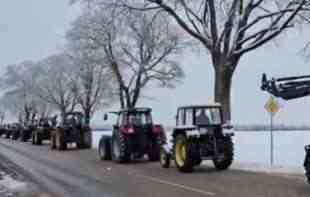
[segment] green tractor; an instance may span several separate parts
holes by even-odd
[[[80,149],[86,149],[91,148],[92,142],[92,133],[91,129],[87,123],[86,125],[86,120],[84,115],[80,112],[69,112],[71,113],[66,113],[64,119],[56,128],[52,130],[50,139],[51,141],[50,146],[51,144],[51,149],[64,150],[66,150],[69,143],[75,143],[77,148]]]
[[[233,161],[234,151],[234,145],[232,139],[233,133],[231,132],[232,126],[223,123],[222,109],[220,104],[213,104],[211,105],[196,105],[179,107],[177,114],[176,127],[173,128],[172,132],[167,135],[166,140],[162,145],[160,153],[160,162],[163,168],[168,168],[170,165],[170,161],[173,159],[178,170],[182,172],[192,172],[194,167],[200,165],[203,160],[212,160],[217,170],[224,170],[230,167]]]

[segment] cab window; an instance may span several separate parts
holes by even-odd
[[[193,123],[193,109],[186,109],[186,119],[185,124],[188,125],[192,125]]]
[[[185,110],[181,109],[178,111],[177,120],[177,125],[184,125],[184,111]]]

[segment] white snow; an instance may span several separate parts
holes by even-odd
[[[0,186],[1,186],[9,190],[9,191],[18,192],[27,191],[27,186],[28,186],[26,182],[19,181],[14,179],[10,176],[8,175],[2,176],[2,179],[0,181]]]

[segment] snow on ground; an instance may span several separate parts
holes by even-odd
[[[11,191],[23,191],[27,190],[27,183],[25,182],[19,181],[15,179],[8,175],[4,175],[3,177],[2,175],[2,180],[0,180],[0,185],[6,188]]]
[[[28,177],[24,176],[22,172],[20,170],[16,165],[5,158],[0,157],[0,197],[50,197],[50,195],[48,195],[40,190],[39,187],[30,181],[29,181]]]
[[[26,182],[21,181],[14,179],[14,178],[3,171],[0,171],[0,196],[3,197],[13,197],[22,196],[19,194],[24,193],[28,193],[29,190],[28,185]]]

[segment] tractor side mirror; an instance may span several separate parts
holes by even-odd
[[[108,114],[106,112],[104,115],[104,121],[107,121],[108,119]]]

